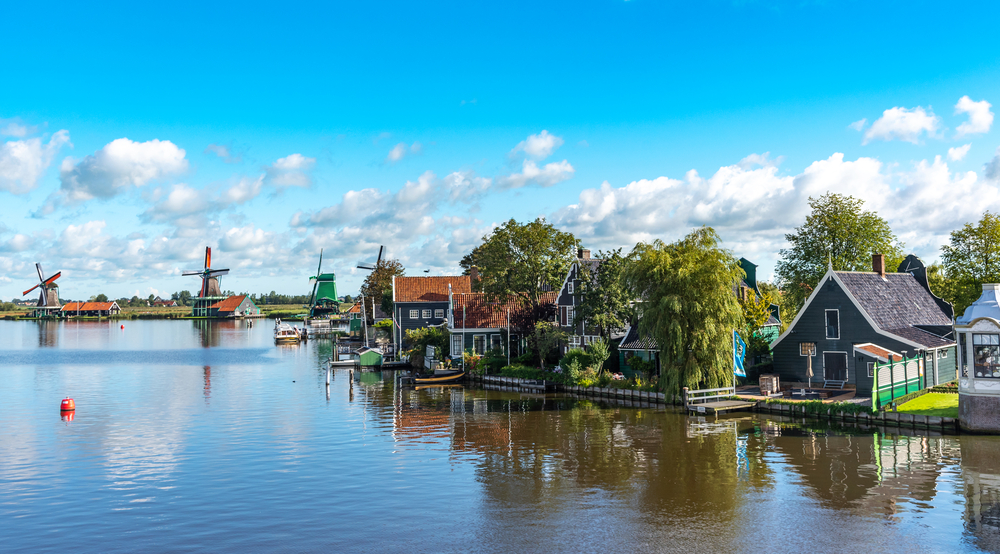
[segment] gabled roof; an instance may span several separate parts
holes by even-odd
[[[64,305],[61,310],[66,312],[87,311],[109,311],[112,307],[117,305],[115,301],[111,301],[109,302],[71,302]]]
[[[657,351],[660,349],[653,338],[646,336],[640,336],[639,327],[638,325],[628,327],[625,335],[619,344],[619,350],[646,350]]]
[[[245,295],[238,295],[236,296],[231,296],[210,306],[210,308],[218,309],[218,311],[225,312],[231,312],[237,310],[247,296]]]
[[[508,327],[508,313],[512,316],[518,313],[521,308],[520,304],[514,300],[509,300],[505,302],[493,302],[483,293],[453,294],[453,317],[454,329],[502,329]],[[558,297],[558,292],[544,292],[540,299],[541,304],[554,304]]]
[[[448,302],[449,283],[454,294],[472,293],[471,284],[471,277],[467,275],[459,276],[409,277],[396,276],[393,280],[393,302]]]

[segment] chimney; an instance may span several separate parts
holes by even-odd
[[[873,271],[881,277],[885,278],[886,273],[885,264],[885,258],[883,254],[874,254],[872,258]]]
[[[587,260],[585,259],[590,259],[591,251],[588,249],[579,248],[581,249],[578,249],[578,259]]]
[[[475,283],[479,281],[479,274],[477,265],[470,268],[470,280],[474,288]]]

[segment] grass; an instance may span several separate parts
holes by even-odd
[[[921,415],[936,416],[958,418],[958,404],[959,398],[957,394],[941,393],[936,393],[932,392],[923,395],[897,407],[897,412]]]

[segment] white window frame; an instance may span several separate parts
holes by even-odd
[[[824,351],[820,353],[822,368],[822,378],[826,381],[825,368],[825,354],[844,354],[846,362],[845,365],[845,374],[844,379],[845,383],[849,383],[850,367],[850,357],[846,351]]]
[[[422,312],[422,318],[425,319],[429,319],[431,318],[432,310],[430,309],[423,309]]]
[[[840,340],[841,333],[841,329],[839,313],[839,309],[825,309],[824,312],[824,335],[827,340]],[[834,337],[829,336],[829,329],[828,318],[827,314],[830,312],[836,312],[837,323],[836,326],[836,336]]]
[[[452,334],[451,352],[451,356],[456,357],[461,356],[464,351],[464,335],[460,334]]]
[[[486,353],[487,335],[483,334],[474,334],[473,337],[473,353],[477,355],[482,355]],[[476,347],[477,342],[477,338],[481,337],[482,339],[483,348],[481,352]]]
[[[414,309],[410,309],[412,310],[409,310],[409,318],[412,319],[418,319],[419,317],[419,310]]]
[[[444,309],[435,309],[434,312],[434,318],[444,318]]]

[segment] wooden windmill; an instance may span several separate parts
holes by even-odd
[[[181,272],[185,276],[199,276],[202,280],[202,284],[198,296],[193,299],[194,301],[192,315],[197,316],[206,316],[208,307],[224,297],[220,285],[220,277],[229,273],[229,269],[211,269],[211,247],[206,247],[204,270],[193,270]]]
[[[40,263],[35,263],[39,281],[39,283],[22,293],[23,297],[32,291],[39,288],[41,289],[39,299],[36,305],[36,312],[47,312],[60,309],[58,286],[55,282],[61,275],[61,271],[54,274],[46,278]]]
[[[310,300],[310,316],[315,317],[339,312],[339,302],[337,294],[336,281],[336,277],[335,273],[331,273],[323,274],[321,271],[323,250],[321,249],[317,274],[309,279],[313,284]]]

